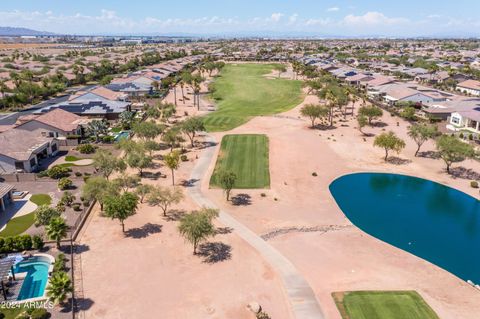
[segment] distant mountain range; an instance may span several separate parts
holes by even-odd
[[[18,27],[4,27],[0,26],[0,36],[38,36],[51,35],[55,35],[55,33],[48,32],[44,31],[39,31],[26,28]]]

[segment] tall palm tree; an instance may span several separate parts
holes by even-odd
[[[68,293],[72,292],[73,290],[72,284],[71,280],[66,272],[62,271],[58,271],[53,273],[49,280],[49,284],[46,289],[47,293],[47,297],[48,297],[50,301],[56,304],[61,304],[65,302],[67,298]]]
[[[334,92],[332,90],[328,90],[325,94],[325,98],[328,102],[329,112],[329,117],[330,127],[334,126],[333,125],[333,115],[334,109],[337,105],[338,101],[338,99]]]
[[[60,247],[60,241],[67,236],[68,226],[65,221],[62,217],[56,217],[55,219],[54,217],[46,227],[46,233],[49,239],[54,240],[56,241],[56,245],[58,250]]]

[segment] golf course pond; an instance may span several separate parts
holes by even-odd
[[[380,173],[356,173],[337,178],[329,185],[330,191],[340,208],[351,222],[365,232],[383,241],[420,257],[448,271],[466,281],[470,280],[476,284],[480,284],[480,204],[477,199],[457,190],[429,180],[403,175]]]

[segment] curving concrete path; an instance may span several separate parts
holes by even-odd
[[[278,273],[282,279],[295,318],[300,319],[323,319],[325,318],[313,291],[307,282],[297,270],[294,265],[277,250],[256,234],[226,212],[221,210],[219,216],[220,222],[226,226],[231,228],[243,239],[256,249],[270,264]],[[216,205],[203,195],[201,189],[201,181],[204,177],[215,154],[215,147],[208,147],[202,151],[201,155],[191,174],[191,180],[195,181],[192,186],[188,188],[188,193],[199,206],[216,207]],[[216,143],[215,139],[209,135],[205,135],[205,141],[212,143]]]

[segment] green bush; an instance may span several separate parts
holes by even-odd
[[[73,184],[72,180],[69,179],[65,177],[64,177],[60,179],[58,183],[58,188],[61,190],[63,190],[71,188]]]
[[[188,159],[187,155],[183,154],[184,155],[180,155],[182,156],[180,157],[183,162],[189,161],[188,160]]]
[[[70,170],[66,167],[59,166],[55,166],[47,170],[47,176],[54,179],[58,179],[69,176],[69,172]]]
[[[30,235],[20,235],[16,236],[8,237],[4,238],[0,238],[0,253],[9,253],[27,250],[32,250],[30,249],[35,248],[32,238]]]
[[[474,188],[478,188],[479,186],[477,181],[471,181],[470,184],[471,187]]]
[[[60,198],[60,203],[65,204],[63,205],[69,206],[75,201],[76,197],[71,193],[67,191],[66,190],[63,194],[61,200]]]
[[[102,142],[105,143],[109,144],[113,143],[115,139],[114,138],[113,136],[107,135],[108,136],[103,136],[102,138]]]
[[[81,204],[79,203],[75,203],[71,205],[73,206],[72,207],[74,211],[81,211]]]
[[[47,319],[51,318],[51,314],[44,308],[31,308],[33,309],[30,313],[30,319]]]
[[[37,173],[37,175],[39,178],[48,177],[48,170],[43,170],[45,171],[39,171],[41,172]]]
[[[39,235],[34,235],[32,239],[32,248],[38,250],[43,248],[44,246],[44,242],[42,238],[43,237],[37,236]]]
[[[95,152],[95,147],[93,145],[89,144],[82,144],[76,147],[77,151],[78,151],[83,154],[91,154]]]

